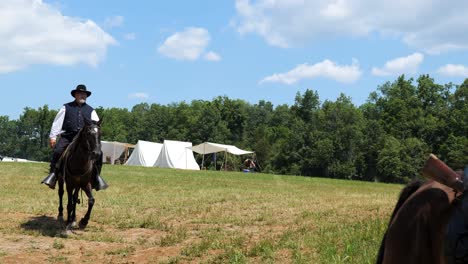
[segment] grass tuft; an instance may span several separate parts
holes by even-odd
[[[124,257],[128,256],[129,255],[134,252],[135,252],[135,248],[132,246],[127,246],[129,247],[125,247],[112,250],[106,251],[105,250],[105,254],[110,255],[118,255]]]
[[[54,239],[53,248],[59,250],[65,248],[65,246],[63,242],[59,240],[56,239],[55,241]]]

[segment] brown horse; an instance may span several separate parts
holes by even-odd
[[[387,230],[384,236],[377,259],[377,263],[382,263],[386,264],[393,263],[416,263],[435,264],[446,263],[445,251],[445,242],[446,228],[449,220],[455,207],[453,201],[457,198],[458,194],[453,191],[453,189],[437,182],[430,180],[424,183],[420,182],[414,182],[408,185],[403,189],[393,213]]]
[[[418,181],[408,184],[402,191],[392,215],[386,232],[383,238],[377,258],[377,264],[406,263],[431,263],[436,264],[453,262],[455,251],[464,247],[452,246],[460,233],[459,223],[464,224],[463,219],[457,219],[461,214],[453,218],[453,212],[461,209],[463,203],[460,201],[468,182],[468,175],[463,176],[463,173],[457,173],[431,153],[422,170],[422,174],[431,180],[424,182]],[[449,235],[447,235],[447,228],[449,221],[451,222]],[[446,238],[449,242],[446,247]]]
[[[63,221],[63,207],[62,203],[64,191],[64,182],[66,186],[68,198],[67,211],[67,225],[66,230],[69,231],[74,227],[76,219],[76,204],[80,202],[78,196],[79,190],[83,190],[88,198],[88,209],[85,215],[79,222],[79,227],[84,228],[87,226],[95,200],[92,193],[92,187],[91,182],[93,173],[96,173],[94,164],[101,154],[100,128],[101,122],[86,121],[84,126],[69,145],[62,155],[60,160],[59,181],[59,212],[58,219]]]

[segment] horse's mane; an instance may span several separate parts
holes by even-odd
[[[391,224],[398,211],[407,199],[422,186],[424,182],[420,180],[414,180],[404,187],[401,192],[399,196],[399,198],[395,207],[392,213],[387,229]],[[383,262],[384,253],[386,236],[387,236],[387,232],[386,232],[383,237],[376,261],[376,264],[379,264]]]
[[[63,160],[64,158],[69,156],[73,148],[74,149],[77,144],[78,138],[81,136],[83,129],[80,129],[80,130],[77,135],[73,138],[71,142],[64,151],[61,157]]]

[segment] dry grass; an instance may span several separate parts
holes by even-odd
[[[47,164],[19,163],[0,163],[0,262],[10,263],[19,260],[38,262],[80,263],[95,260],[111,263],[331,263],[373,263],[385,227],[401,186],[384,184],[301,177],[209,171],[190,171],[120,166],[105,166],[102,173],[111,188],[95,194],[96,202],[88,229],[67,237],[61,237],[61,225],[55,221],[58,204],[57,194],[39,183],[46,174]],[[86,207],[78,205],[78,218],[84,215]]]

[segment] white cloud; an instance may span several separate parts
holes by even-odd
[[[124,34],[124,39],[129,40],[135,40],[136,38],[136,33],[132,33],[134,32],[130,33]]]
[[[122,16],[111,16],[113,17],[108,17],[106,18],[104,23],[104,27],[108,28],[112,28],[119,27],[123,24],[124,20],[124,17]]]
[[[293,69],[285,73],[277,73],[266,77],[261,80],[260,83],[271,82],[277,82],[289,85],[294,84],[303,79],[311,79],[315,78],[322,77],[334,80],[339,82],[346,83],[350,83],[354,82],[359,79],[362,74],[357,61],[353,59],[353,63],[350,65],[346,65],[342,66],[338,65],[334,62],[329,60],[325,60],[314,65],[304,64],[299,65]]]
[[[459,49],[468,49],[468,35],[465,31],[468,27],[468,20],[465,16],[468,11],[468,1],[456,1],[434,0],[429,1],[425,0],[397,0],[393,1],[383,0],[333,0],[315,1],[293,0],[236,0],[237,15],[233,20],[234,27],[242,34],[253,33],[262,36],[268,44],[285,48],[327,37],[366,37],[373,33],[379,33],[383,36],[389,35],[396,36],[409,46],[433,54]]]
[[[173,59],[182,60],[197,60],[201,56],[208,45],[210,41],[210,35],[208,31],[204,28],[200,28],[190,27],[181,32],[177,32],[166,39],[162,45],[158,47],[158,52],[163,55]]]
[[[128,98],[129,97],[131,99],[145,99],[149,98],[149,95],[145,93],[138,92],[136,93],[129,94]]]
[[[468,67],[458,64],[448,64],[439,68],[437,72],[443,75],[450,76],[459,77],[468,78]]]
[[[344,18],[349,16],[350,14],[350,10],[345,1],[343,0],[338,0],[337,2],[331,3],[321,10],[320,9],[320,14],[325,17],[334,18]]]
[[[406,57],[400,57],[389,61],[385,63],[385,64],[382,68],[372,67],[372,74],[379,76],[388,76],[406,74],[413,74],[417,73],[419,66],[424,60],[424,55],[420,53],[415,53]]]
[[[221,59],[220,55],[219,55],[216,53],[212,51],[209,52],[204,55],[205,60],[212,61],[220,61]]]
[[[105,56],[108,46],[117,43],[112,37],[92,21],[62,15],[59,10],[39,0],[1,0],[0,5],[0,73],[12,72],[34,64],[74,65],[80,63],[96,66]]]

